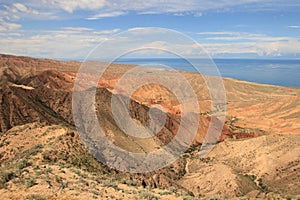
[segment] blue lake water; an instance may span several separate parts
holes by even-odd
[[[300,60],[277,60],[243,59],[215,59],[213,60],[217,67],[219,71],[221,76],[227,77],[253,82],[283,86],[295,87],[300,88]],[[133,64],[142,65],[161,68],[163,66],[167,66],[174,69],[184,70],[192,72],[196,72],[197,71],[189,62],[184,59],[176,58],[171,58],[135,59],[128,59],[123,58],[116,61],[116,63],[129,64]],[[200,72],[204,74],[216,75],[213,71],[211,61],[202,59],[191,59],[193,63],[196,63],[196,66],[200,66]]]

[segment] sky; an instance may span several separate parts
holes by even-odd
[[[205,0],[111,0],[32,0],[22,1],[0,0],[0,53],[9,54],[59,59],[69,59],[82,60],[101,42],[115,38],[121,33],[132,30],[140,30],[144,27],[155,27],[175,30],[198,42],[212,58],[253,58],[300,59],[300,0],[294,0]],[[134,39],[125,40],[123,36],[124,42],[116,44],[115,51],[117,46],[121,48],[131,48],[125,45],[136,43]],[[156,43],[152,42],[153,47],[158,46],[163,47],[162,42],[158,36]],[[185,55],[193,58],[193,51],[187,51]],[[186,44],[185,49],[189,49],[191,44]]]

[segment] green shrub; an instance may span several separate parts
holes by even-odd
[[[51,167],[49,167],[45,170],[47,173],[51,173],[53,171]]]
[[[182,196],[182,199],[185,200],[196,200],[196,198],[192,196],[188,195],[186,195]]]
[[[32,165],[32,164],[30,161],[29,163],[27,159],[24,159],[20,161],[17,166],[19,170],[21,170]]]
[[[111,187],[117,190],[118,188],[117,184],[114,182],[107,180],[106,180],[103,182],[104,186],[109,187]]]
[[[33,177],[32,179],[26,180],[25,186],[27,187],[25,188],[29,188],[35,185],[36,185],[36,181]]]

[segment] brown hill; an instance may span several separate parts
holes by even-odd
[[[223,80],[226,88],[227,102],[227,117],[219,141],[223,141],[205,158],[198,160],[199,148],[211,120],[218,120],[211,115],[220,108],[211,108],[211,101],[203,77],[197,74],[179,71],[189,81],[196,93],[200,107],[200,112],[189,113],[200,118],[197,134],[193,146],[173,164],[153,173],[143,174],[128,174],[115,171],[99,163],[90,155],[75,131],[73,120],[89,112],[85,104],[78,104],[79,116],[72,116],[72,103],[73,85],[80,62],[64,62],[42,59],[0,55],[0,133],[1,186],[0,195],[3,199],[19,198],[24,195],[34,200],[39,195],[48,199],[79,199],[88,198],[111,199],[153,198],[172,199],[192,198],[190,194],[202,198],[215,196],[232,198],[244,196],[253,197],[283,197],[299,195],[300,155],[298,153],[300,127],[300,89],[272,86],[227,79]],[[160,105],[167,111],[166,122],[159,133],[154,137],[142,139],[127,135],[114,121],[110,103],[113,96],[118,99],[127,98],[125,93],[115,91],[114,87],[125,73],[136,66],[111,64],[99,82],[96,88],[74,91],[88,100],[95,90],[96,94],[97,119],[112,142],[123,149],[133,152],[150,152],[168,143],[176,134],[181,121],[180,114],[180,105],[174,94],[163,87],[153,84],[143,85],[130,98],[130,116],[143,127],[150,124],[149,110],[154,105]],[[129,77],[125,80],[129,84],[146,77]],[[163,78],[171,81],[169,72],[164,71]],[[237,139],[258,137],[253,139],[234,141]],[[107,154],[103,153],[102,158],[110,159]],[[106,63],[97,63],[104,68]],[[90,80],[88,73],[85,80]],[[85,130],[85,123],[80,128]],[[57,195],[53,195],[56,191],[60,191]],[[90,190],[91,185],[96,190]],[[147,78],[152,78],[148,73]],[[80,83],[83,87],[85,82]]]

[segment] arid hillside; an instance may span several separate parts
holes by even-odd
[[[213,106],[205,80],[205,76],[189,72],[179,71],[189,82],[195,92],[200,111],[191,111],[183,117],[199,118],[196,134],[191,147],[170,165],[151,173],[129,173],[117,171],[98,162],[89,152],[98,151],[102,159],[111,162],[121,163],[123,162],[109,156],[104,149],[87,149],[85,139],[76,130],[73,122],[82,121],[79,130],[88,130],[87,124],[94,122],[89,118],[80,119],[81,116],[87,116],[91,112],[85,103],[77,102],[73,104],[79,111],[76,115],[72,114],[72,94],[81,95],[87,103],[95,94],[95,105],[97,120],[112,143],[129,152],[152,152],[169,143],[176,135],[183,120],[178,99],[173,93],[164,87],[153,84],[148,84],[138,88],[129,98],[126,92],[113,89],[125,73],[138,66],[114,64],[110,65],[96,85],[86,90],[84,86],[93,76],[86,73],[84,81],[79,83],[80,88],[74,91],[74,82],[81,63],[73,61],[67,62],[6,55],[0,55],[0,195],[1,199],[129,199],[177,199],[228,198],[300,198],[300,156],[299,152],[300,132],[300,89],[250,83],[227,78],[223,79],[226,92],[226,101],[224,105]],[[139,126],[150,126],[151,118],[149,113],[154,105],[159,106],[166,112],[166,120],[155,137],[139,138],[129,135],[116,124],[111,106],[112,98],[129,100],[129,115]],[[203,158],[199,158],[199,150],[211,122],[216,122],[212,129],[217,131],[221,122],[213,115],[223,110],[226,105],[226,119],[221,131],[221,135],[217,139],[218,143],[210,153]],[[126,76],[126,84],[130,85],[140,79],[154,80],[158,72],[163,79],[172,82],[171,72],[155,69],[144,76]],[[97,63],[97,67],[105,67],[107,63]],[[183,127],[183,132],[188,132],[190,127]]]

